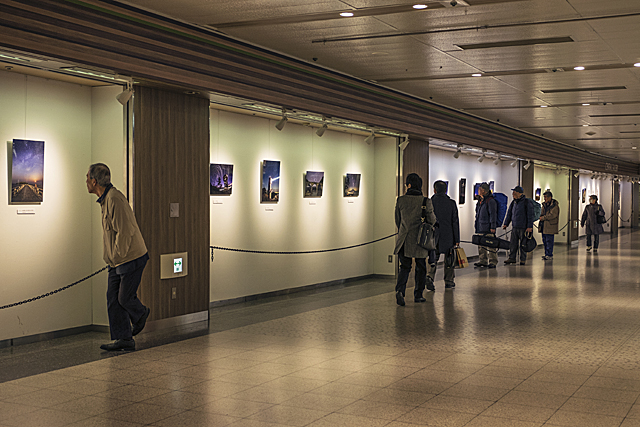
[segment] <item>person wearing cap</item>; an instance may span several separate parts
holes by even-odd
[[[498,225],[497,203],[492,194],[489,185],[484,181],[480,186],[478,192],[480,199],[476,206],[475,229],[475,233],[487,235],[490,237],[495,237],[496,229]],[[498,262],[497,249],[482,246],[478,246],[479,258],[478,262],[474,264],[477,267],[495,268]]]
[[[541,208],[541,213],[539,221],[539,230],[542,235],[542,239],[544,247],[545,253],[542,257],[543,260],[552,260],[555,234],[558,234],[559,222],[559,215],[560,211],[558,202],[554,199],[551,191],[547,190],[543,195],[544,197],[544,201]]]
[[[400,266],[397,277],[396,292],[396,301],[399,306],[405,306],[404,297],[407,283],[412,267],[412,257],[416,261],[415,277],[414,301],[419,303],[427,301],[423,296],[427,279],[427,272],[426,259],[430,252],[417,244],[420,225],[422,221],[422,208],[425,207],[425,222],[431,225],[435,225],[437,219],[434,213],[433,205],[430,199],[422,194],[422,180],[418,174],[412,173],[406,177],[406,194],[398,197],[395,209],[395,221],[398,231],[394,253],[398,255]]]
[[[605,213],[603,207],[599,204],[597,195],[591,195],[589,198],[589,203],[585,208],[581,220],[581,226],[586,227],[587,241],[587,252],[592,251],[592,235],[593,237],[593,249],[594,253],[597,253],[599,244],[599,235],[605,232],[602,224],[598,223],[597,218],[599,216],[605,217]]]
[[[436,262],[439,258],[440,254],[444,254],[444,275],[445,289],[455,289],[455,284],[454,280],[455,274],[454,270],[455,264],[455,248],[459,247],[460,241],[459,218],[457,203],[446,194],[447,186],[444,181],[439,180],[434,183],[434,194],[431,199],[433,207],[439,226],[439,237],[437,250],[435,251],[434,262],[427,265],[427,282],[426,286],[427,290],[435,291],[434,281],[437,268]]]
[[[515,264],[518,252],[520,252],[520,265],[526,265],[527,253],[520,248],[521,245],[525,238],[525,233],[532,233],[533,229],[533,207],[530,201],[524,196],[524,190],[521,186],[517,186],[512,189],[513,200],[508,209],[502,229],[506,229],[513,222],[510,243],[509,258],[505,260],[505,264]]]

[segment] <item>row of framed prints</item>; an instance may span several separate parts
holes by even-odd
[[[265,160],[261,162],[261,171],[262,175],[261,186],[261,203],[278,203],[280,194],[279,185],[281,176],[280,173],[280,161],[275,161]],[[220,164],[210,163],[210,195],[215,196],[231,196],[233,188],[233,165],[227,164]],[[320,171],[307,171],[304,175],[303,190],[303,198],[319,198],[323,196],[324,178],[324,172]],[[343,177],[343,197],[358,197],[359,195],[361,174],[348,174]]]

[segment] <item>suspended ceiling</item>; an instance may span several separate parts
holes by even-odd
[[[640,0],[477,0],[459,1],[452,7],[449,1],[425,2],[427,9],[415,10],[412,3],[389,0],[324,1],[250,0],[134,0],[130,3],[188,22],[207,26],[241,39],[423,98],[568,144],[627,161],[640,163],[640,68],[633,65],[640,62]],[[340,12],[352,12],[354,17],[341,17]],[[573,70],[580,65],[586,70]]]

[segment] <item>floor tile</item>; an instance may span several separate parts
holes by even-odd
[[[285,406],[273,406],[248,417],[248,418],[260,421],[282,424],[293,426],[305,426],[310,424],[319,419],[324,417],[329,414],[328,412],[302,408],[297,408]]]
[[[309,427],[380,427],[388,425],[389,421],[387,420],[345,414],[333,413],[310,424]]]
[[[372,418],[379,418],[383,419],[394,420],[416,408],[415,405],[401,405],[376,401],[370,401],[360,400],[337,411],[339,413]]]

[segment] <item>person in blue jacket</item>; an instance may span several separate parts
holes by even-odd
[[[491,192],[490,187],[487,183],[482,183],[478,191],[480,198],[476,206],[475,229],[475,233],[487,235],[491,237],[495,237],[498,219],[497,210],[497,203]],[[477,267],[495,268],[498,262],[497,249],[482,246],[478,246],[479,257],[479,261],[473,265]]]
[[[506,229],[513,222],[510,243],[509,258],[505,260],[505,264],[515,264],[518,251],[520,252],[520,265],[525,265],[527,257],[527,253],[519,248],[525,237],[525,233],[532,233],[533,229],[533,204],[524,196],[524,189],[520,186],[516,186],[512,191],[513,200],[508,209],[502,229]]]

